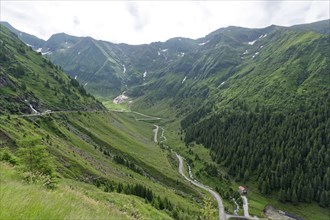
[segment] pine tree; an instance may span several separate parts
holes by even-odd
[[[37,145],[33,146],[25,147],[20,148],[17,152],[21,160],[23,167],[24,170],[32,173],[36,173],[39,172],[46,175],[53,176],[55,173],[54,163],[52,159],[47,151],[47,147],[42,145]]]
[[[280,189],[279,192],[279,200],[284,203],[286,200],[286,194],[284,190],[282,189]]]
[[[319,202],[320,206],[325,207],[327,207],[329,205],[329,201],[327,200],[329,200],[328,195],[326,191],[324,191],[321,193],[320,200],[320,204]]]
[[[298,205],[298,199],[295,188],[292,192],[292,194],[291,198],[292,202],[294,205]]]

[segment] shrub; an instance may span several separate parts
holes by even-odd
[[[5,148],[0,149],[0,160],[3,161],[9,162],[9,163],[13,165],[17,165],[18,163],[17,157],[12,154],[12,153],[8,147],[3,147]]]
[[[41,184],[47,188],[50,189],[55,189],[57,186],[57,182],[55,178],[49,175],[46,175],[40,172],[24,172],[23,174],[23,178],[26,182],[30,183]]]
[[[40,145],[34,145],[36,146],[26,147],[20,148],[17,152],[21,160],[23,170],[28,172],[35,173],[41,173],[45,175],[54,176],[55,172],[54,165],[53,161],[46,149],[46,146]]]

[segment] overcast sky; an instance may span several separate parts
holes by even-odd
[[[281,1],[277,0],[267,1],[164,1],[60,1],[24,1],[0,0],[0,21],[7,21],[17,29],[34,35],[46,40],[54,33],[64,32],[68,34],[79,36],[90,36],[96,39],[120,43],[139,44],[166,40],[173,37],[187,37],[195,39],[204,36],[217,29],[231,25],[247,27],[264,27],[273,24],[285,26],[304,23],[308,23],[320,20],[329,19],[329,0],[317,1]]]

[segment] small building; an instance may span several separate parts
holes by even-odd
[[[247,193],[247,187],[245,186],[239,186],[238,189],[239,189],[239,193],[242,194],[242,195]]]

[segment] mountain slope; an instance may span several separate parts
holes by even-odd
[[[72,77],[77,77],[77,80],[83,84],[87,90],[97,96],[105,98],[116,96],[125,90],[145,85],[157,80],[161,76],[166,73],[174,73],[181,76],[176,79],[181,81],[186,77],[189,79],[208,78],[220,72],[224,73],[223,80],[234,71],[233,67],[237,66],[248,55],[244,54],[252,48],[256,53],[258,49],[254,47],[254,42],[262,41],[268,34],[279,31],[287,30],[307,32],[311,31],[319,33],[327,33],[329,24],[329,20],[290,27],[271,26],[259,29],[251,29],[231,26],[219,29],[202,38],[195,40],[183,38],[174,38],[164,42],[157,42],[149,44],[141,45],[113,44],[109,42],[100,41],[87,37],[76,37],[64,34],[55,34],[43,45],[42,50],[43,54],[47,55],[53,62],[61,66]],[[138,94],[141,94],[146,89],[142,88]]]
[[[7,203],[0,203],[1,218],[55,218],[88,218],[92,216],[96,218],[151,219],[194,219],[201,218],[201,194],[184,181],[177,172],[175,154],[158,147],[151,138],[153,125],[136,119],[134,114],[111,113],[104,111],[104,107],[81,87],[77,81],[69,77],[56,66],[20,41],[17,36],[4,27],[0,25],[0,75],[1,114],[0,133],[1,198],[5,199]],[[38,114],[33,111],[46,112],[50,114]],[[83,211],[77,211],[77,207]]]
[[[203,107],[186,117],[181,124],[186,132],[185,140],[187,144],[195,141],[211,149],[213,159],[228,169],[228,173],[238,181],[245,181],[257,182],[259,190],[266,195],[276,192],[280,201],[293,203],[317,201],[321,207],[328,207],[329,203],[328,195],[330,190],[328,182],[329,176],[329,170],[325,164],[330,156],[329,147],[329,132],[330,115],[328,109],[330,94],[330,76],[329,35],[307,32],[286,30],[270,34],[263,42],[255,43],[256,50],[237,67],[236,72],[224,84],[220,84],[215,96],[209,95],[215,105],[207,108]]]
[[[83,87],[75,80],[70,78],[60,70],[60,67],[54,65],[48,60],[32,50],[22,42],[11,32],[1,24],[0,29],[0,48],[0,61],[1,65],[0,70],[0,80],[1,78],[0,90],[1,102],[0,113],[30,113],[33,107],[37,112],[42,112],[48,109],[51,110],[102,110],[104,107],[92,96],[86,93]],[[29,106],[31,103],[32,107]]]
[[[43,47],[43,46],[45,43],[45,41],[33,35],[31,35],[27,33],[22,32],[18,30],[13,27],[7,22],[1,21],[0,24],[6,27],[12,32],[16,34],[20,40],[21,40],[25,43],[29,45],[35,50],[36,50],[39,48]]]
[[[175,122],[181,120],[181,130],[187,146],[193,146],[195,141],[211,150],[212,159],[238,182],[249,183],[263,194],[278,199],[282,202],[303,203],[316,202],[323,207],[328,207],[329,186],[328,182],[329,172],[325,165],[329,157],[329,113],[326,108],[329,102],[330,80],[329,34],[325,34],[329,20],[311,24],[289,27],[272,26],[259,29],[250,29],[238,27],[221,28],[200,39],[195,40],[180,38],[171,39],[165,42],[158,42],[147,45],[138,45],[114,44],[84,37],[68,48],[57,47],[47,55],[56,62],[62,61],[64,68],[71,68],[71,74],[82,80],[91,79],[87,84],[92,84],[94,88],[86,86],[95,94],[108,98],[127,90],[126,94],[134,99],[131,109],[159,115]],[[105,87],[111,84],[111,89]]]

